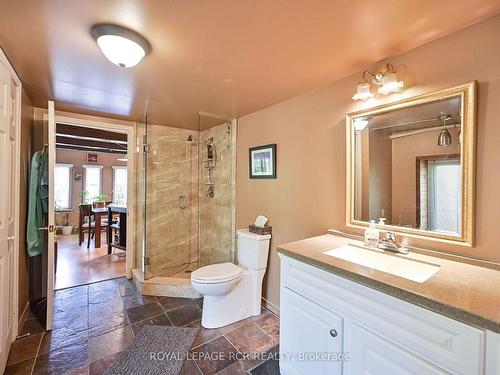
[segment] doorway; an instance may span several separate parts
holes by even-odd
[[[57,139],[58,135],[57,124],[72,126],[80,132],[81,143],[96,141],[82,137],[95,138],[89,136],[94,129],[124,134],[126,135],[127,177],[127,186],[126,205],[120,205],[107,202],[98,205],[93,203],[100,200],[91,196],[90,209],[83,223],[83,227],[88,227],[92,241],[100,247],[103,242],[119,246],[123,245],[121,241],[126,239],[126,245],[121,249],[125,254],[125,274],[130,279],[133,262],[133,231],[128,228],[134,221],[134,207],[131,203],[134,199],[133,181],[134,161],[135,123],[131,122],[60,112],[56,114],[53,101],[48,101],[48,113],[43,115],[44,129],[43,139],[48,151],[48,215],[47,226],[42,229],[48,233],[47,240],[47,260],[43,268],[42,283],[46,284],[46,303],[42,304],[46,307],[44,315],[46,320],[45,325],[46,330],[51,330],[53,325],[54,309],[54,295],[56,274],[59,269],[57,263],[56,218],[61,221],[61,215],[56,214],[55,174],[57,161],[56,152],[56,144],[64,145],[64,133],[59,134],[59,143]],[[115,218],[119,219],[120,241],[115,241],[116,231],[106,231],[102,233],[100,227],[106,217],[111,225],[115,224]],[[70,175],[69,170],[60,169],[61,175]],[[66,224],[64,214],[61,223]],[[64,226],[60,224],[59,229],[61,233]],[[95,181],[88,186],[93,189]],[[112,253],[114,248],[110,248],[108,255]],[[95,167],[96,162],[87,165]],[[95,160],[95,156],[91,156],[89,160]],[[71,170],[71,180],[75,178]],[[90,247],[85,247],[85,251],[90,251]],[[63,193],[59,200],[64,201]],[[111,211],[107,206],[113,206]],[[87,147],[95,147],[88,144]],[[82,282],[94,282],[86,280]],[[80,210],[80,203],[77,208]]]
[[[56,122],[56,157],[54,171],[54,193],[57,246],[55,261],[55,290],[62,289],[125,276],[126,272],[126,217],[120,214],[122,210],[126,213],[127,203],[128,182],[127,134],[119,131],[85,127]]]

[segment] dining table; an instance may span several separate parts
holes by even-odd
[[[94,217],[95,221],[95,238],[94,236],[95,244],[95,248],[100,248],[101,246],[101,239],[102,221],[102,217],[108,215],[108,208],[106,207],[93,207],[92,209],[92,213]]]
[[[112,249],[115,248],[126,251],[127,243],[127,207],[124,205],[114,204],[110,204],[107,209],[108,215],[108,254],[112,254]],[[112,218],[116,215],[120,216],[118,220],[114,222]],[[113,229],[119,234],[117,236],[113,236]]]

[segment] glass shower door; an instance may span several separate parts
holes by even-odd
[[[198,267],[197,233],[198,203],[198,166],[196,132],[158,125],[146,124],[146,130],[147,146],[144,154],[145,220],[145,245],[146,253],[145,278],[156,276],[182,278],[190,278],[190,272]]]

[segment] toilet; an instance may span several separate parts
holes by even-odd
[[[261,235],[252,233],[247,230],[243,229],[237,231],[238,266],[229,262],[209,265],[195,270],[191,275],[191,282],[194,289],[203,295],[202,326],[206,328],[218,328],[261,313],[261,299],[263,278],[266,271],[271,235]]]

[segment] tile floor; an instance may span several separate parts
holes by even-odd
[[[113,254],[108,255],[107,250],[107,245],[103,239],[103,245],[99,248],[94,248],[93,239],[88,250],[86,246],[86,236],[84,241],[80,247],[78,244],[78,235],[72,235],[68,236],[58,235],[58,252],[57,269],[55,281],[55,288],[56,290],[125,276],[125,259],[123,251],[115,250]]]
[[[265,357],[255,358],[255,353],[276,353],[278,349],[279,331],[279,320],[275,315],[263,309],[262,314],[219,329],[203,329],[200,324],[202,299],[142,296],[131,282],[122,278],[57,291],[55,301],[54,326],[52,332],[48,333],[32,318],[26,321],[21,333],[30,333],[28,337],[21,338],[13,343],[5,374],[93,374],[102,374],[111,364],[118,354],[126,348],[145,324],[198,327],[200,330],[191,350],[192,355],[183,368],[181,375],[212,374],[254,374],[277,373],[277,361],[265,361]],[[219,353],[219,358],[209,359],[202,353],[215,353]]]

